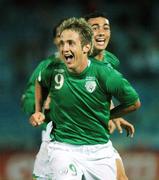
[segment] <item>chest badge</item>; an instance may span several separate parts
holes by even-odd
[[[94,81],[87,81],[85,85],[86,90],[91,93],[96,89],[96,82]]]

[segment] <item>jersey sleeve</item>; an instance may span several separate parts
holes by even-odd
[[[35,69],[29,79],[27,83],[27,85],[22,95],[21,100],[21,105],[22,111],[28,115],[30,115],[34,112],[35,106],[35,81],[39,75],[40,72],[44,69],[52,62],[54,62],[54,56],[51,56],[46,59],[41,61]]]
[[[43,67],[45,65],[46,61],[42,61],[36,68],[33,72],[31,76],[32,77],[30,77],[25,90],[23,94],[22,93],[21,101],[21,105],[22,111],[28,115],[30,115],[34,112],[35,106],[35,100],[34,102],[35,94],[34,96],[35,88],[35,81],[38,76],[39,72]]]
[[[102,76],[101,75],[103,87],[105,92],[110,94],[110,95],[114,97],[121,103],[126,107],[127,107],[134,104],[139,98],[139,96],[135,89],[132,86],[128,80],[123,77],[123,75],[114,69],[110,67],[106,67],[106,69],[103,68],[101,72]]]
[[[48,67],[40,71],[38,76],[37,79],[37,80],[43,88],[47,88],[49,90],[50,89],[52,73],[53,64],[50,64]]]

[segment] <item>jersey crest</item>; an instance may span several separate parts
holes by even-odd
[[[90,80],[86,82],[85,87],[88,92],[92,93],[96,88],[96,83],[97,82],[93,81]]]

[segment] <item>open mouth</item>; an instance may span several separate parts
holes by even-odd
[[[101,46],[105,44],[105,39],[103,38],[96,38],[95,40],[97,44]]]
[[[69,63],[73,60],[74,56],[70,54],[65,54],[64,56],[65,58],[65,60],[68,64]]]

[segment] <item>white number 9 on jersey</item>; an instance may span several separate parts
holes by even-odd
[[[63,86],[64,80],[64,76],[61,74],[56,74],[54,80],[55,78],[55,84],[56,82],[55,89],[59,89]]]

